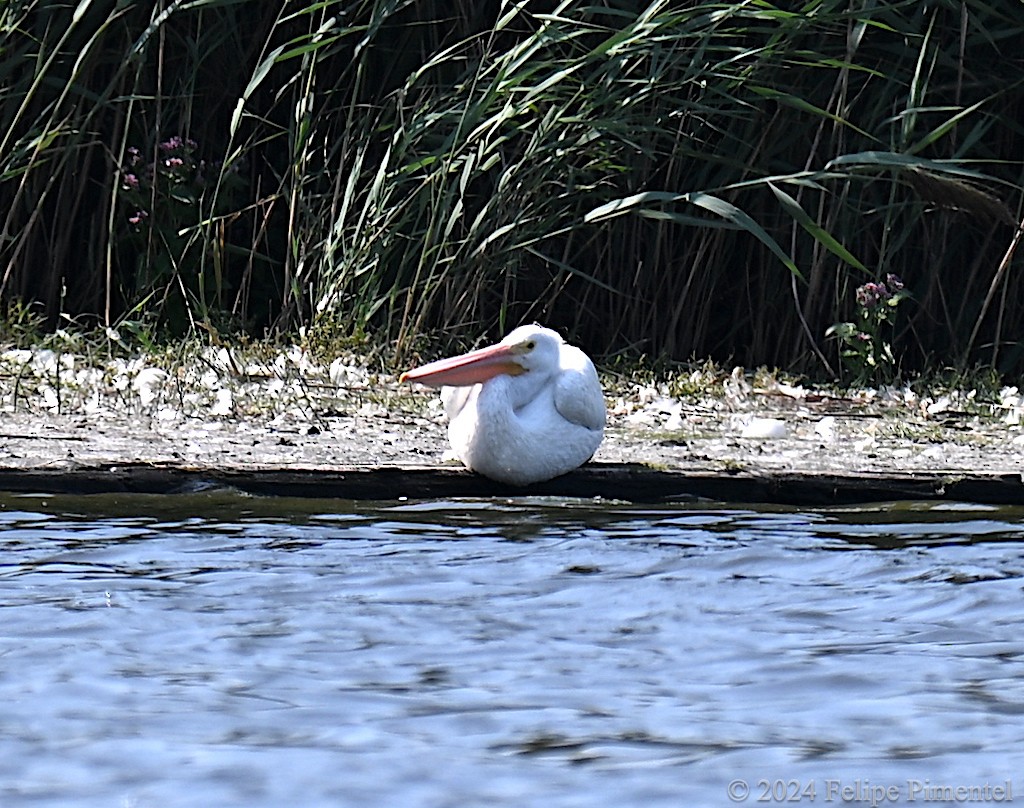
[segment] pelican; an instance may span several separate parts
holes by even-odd
[[[602,441],[606,417],[603,394],[593,363],[581,349],[566,344],[556,332],[536,324],[518,327],[497,344],[416,368],[402,374],[400,379],[439,388],[449,421],[448,436],[454,452],[467,468],[499,482],[522,485],[548,480],[573,470],[591,458]]]

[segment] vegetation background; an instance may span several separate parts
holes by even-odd
[[[553,325],[599,356],[695,358],[780,367],[822,378],[876,378],[903,371],[986,365],[1011,378],[1024,372],[1024,292],[1017,244],[1024,207],[1024,2],[1020,0],[808,0],[794,3],[591,0],[139,0],[0,0],[0,289],[9,321],[36,311],[54,328],[65,318],[152,335],[195,332],[353,336],[388,345],[399,362],[425,346],[450,349],[533,319]]]

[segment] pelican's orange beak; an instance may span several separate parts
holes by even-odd
[[[516,345],[497,344],[457,356],[436,361],[401,374],[399,382],[414,381],[431,387],[452,386],[469,386],[483,382],[502,374],[518,375],[526,371],[514,358],[521,352]]]

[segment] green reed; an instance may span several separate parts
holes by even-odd
[[[436,349],[492,337],[524,320],[544,320],[600,355],[695,357],[782,367],[832,377],[843,374],[842,347],[826,330],[856,315],[855,290],[872,278],[898,274],[915,294],[903,303],[891,344],[893,368],[990,363],[1009,375],[1024,368],[1020,342],[1024,310],[1015,235],[1022,217],[1024,26],[1019,0],[904,2],[586,2],[352,1],[161,0],[131,3],[25,0],[0,4],[0,294],[8,301],[37,304],[52,326],[62,314],[179,333],[195,329],[370,334],[400,358],[428,342]],[[171,143],[194,144],[182,155],[160,148]]]

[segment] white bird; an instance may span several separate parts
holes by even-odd
[[[399,381],[413,381],[433,387],[442,387],[441,394],[449,420],[448,435],[454,452],[467,468],[500,482],[522,485],[548,480],[571,471],[591,458],[603,439],[606,413],[602,390],[593,363],[581,349],[566,344],[556,332],[538,325],[526,325],[513,330],[498,344],[419,367],[402,374]]]

